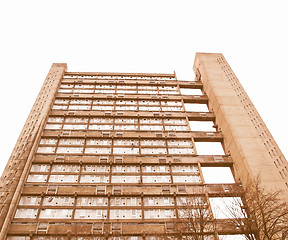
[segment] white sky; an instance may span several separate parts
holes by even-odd
[[[179,79],[194,80],[192,68],[196,52],[222,52],[239,79],[285,155],[288,156],[287,137],[287,114],[285,106],[287,102],[287,72],[288,41],[287,26],[288,18],[286,1],[199,1],[171,1],[167,0],[141,1],[96,1],[51,0],[47,1],[2,1],[0,3],[0,51],[1,93],[0,97],[1,111],[0,125],[1,129],[0,147],[1,153],[1,167],[5,166],[36,97],[53,62],[67,62],[69,71],[95,71],[171,73],[175,70]]]

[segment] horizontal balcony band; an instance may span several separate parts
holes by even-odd
[[[124,165],[132,165],[130,164],[138,165],[142,164],[145,165],[149,165],[153,164],[158,165],[195,165],[199,162],[203,166],[232,166],[233,162],[232,158],[227,156],[213,156],[209,155],[195,156],[190,156],[188,157],[176,155],[166,155],[160,158],[159,155],[153,156],[107,156],[109,155],[103,157],[107,164]],[[101,159],[103,156],[84,156],[80,158],[78,156],[60,155],[49,156],[39,155],[35,155],[33,163],[55,163],[82,164],[97,164],[101,165],[105,164]]]
[[[199,103],[206,104],[208,103],[208,99],[207,95],[171,95],[151,94],[152,95],[144,94],[122,94],[124,93],[118,94],[109,94],[105,93],[101,94],[102,93],[96,94],[89,94],[79,93],[75,94],[67,93],[57,93],[55,98],[68,99],[78,99],[76,100],[83,99],[103,99],[108,100],[106,99],[121,100],[147,100],[152,101],[150,100],[173,101],[184,100],[184,102],[195,103]]]
[[[184,81],[178,80],[177,83],[178,83],[180,88],[184,88],[197,89],[202,89],[203,87],[203,86],[202,82],[198,81]]]
[[[56,186],[55,192],[49,191],[49,186],[37,186],[35,183],[35,186],[24,185],[22,195],[29,195],[38,196],[42,195],[49,196],[93,196],[105,197],[110,196],[120,197],[125,196],[129,197],[136,196],[143,196],[147,197],[152,196],[171,196],[180,196],[203,195],[207,194],[211,197],[218,197],[239,196],[242,194],[243,190],[242,186],[238,184],[211,184],[185,185],[185,183],[179,184],[160,184],[153,186],[150,184],[143,184],[136,186],[133,184],[127,185],[129,184],[98,184],[93,186],[85,184],[71,185],[67,187],[68,183],[64,185],[58,185],[54,183],[49,183],[50,186]],[[122,186],[121,193],[114,193],[113,188],[115,186]],[[97,190],[97,186],[107,186],[105,192],[100,192]],[[176,186],[186,186],[186,192],[179,192]],[[162,186],[169,187],[169,192],[168,190],[163,192]]]
[[[65,72],[64,78],[66,76],[85,76],[83,75],[92,76],[113,76],[126,77],[124,76],[131,77],[169,77],[174,78],[175,76],[175,74],[161,73],[128,73],[110,72]]]
[[[57,116],[61,117],[65,116],[74,117],[123,117],[129,117],[134,118],[132,117],[147,118],[183,118],[187,117],[191,121],[211,121],[215,120],[215,114],[211,112],[147,112],[143,112],[145,111],[139,112],[127,111],[123,112],[119,111],[74,111],[56,110],[52,110],[49,115],[50,117],[53,116],[57,117]]]
[[[120,85],[124,84],[128,86],[131,85],[144,85],[151,86],[155,85],[166,86],[175,86],[179,85],[180,88],[201,89],[202,89],[203,85],[200,81],[195,82],[195,81],[168,80],[162,81],[163,80],[158,80],[154,81],[154,80],[127,79],[123,80],[119,79],[115,80],[101,79],[80,79],[82,80],[76,79],[71,79],[65,78],[67,79],[62,79],[61,83],[66,84],[95,84],[100,85],[104,84],[115,85]]]
[[[81,236],[85,237],[98,236],[106,236],[104,237],[113,236],[111,237],[120,236],[125,236],[130,237],[133,233],[133,236],[161,236],[158,234],[163,234],[167,236],[173,235],[173,231],[167,232],[165,223],[174,223],[173,219],[147,219],[131,220],[121,219],[121,222],[114,220],[87,220],[84,224],[83,220],[72,220],[74,224],[75,223],[81,224],[81,228],[75,228],[75,225],[71,224],[71,220],[58,221],[53,220],[54,224],[49,224],[49,228],[48,225],[46,232],[39,231],[39,228],[37,234],[37,223],[28,221],[30,223],[22,224],[16,224],[20,221],[13,221],[13,222],[9,230],[8,234],[14,235],[21,234],[29,236],[29,235],[33,234],[33,236],[43,236],[59,237],[63,234],[63,237],[67,237],[67,232],[69,232],[69,236]],[[217,231],[219,235],[226,234],[241,234],[242,232],[233,225],[229,219],[217,219]],[[104,223],[104,229],[101,230],[93,229],[93,222],[100,223]],[[112,230],[111,225],[113,223],[117,223],[122,225],[118,231]],[[51,222],[51,220],[44,220],[44,219],[40,222],[47,223]],[[206,232],[206,234],[212,234],[215,232]],[[181,219],[178,219],[177,223],[181,223]],[[67,223],[64,226],[63,223]]]
[[[193,138],[197,142],[221,142],[223,139],[223,134],[220,132],[168,132],[164,131],[160,132],[158,131],[154,132],[140,131],[98,131],[97,130],[77,131],[73,130],[69,131],[65,130],[64,131],[54,130],[56,131],[45,130],[42,135],[42,137],[60,137],[83,138],[100,138],[111,139],[109,138],[118,139],[128,138],[131,139],[155,139],[159,140],[168,139],[188,139]],[[149,145],[148,145],[144,147],[154,147]],[[138,147],[134,145],[133,147]],[[130,146],[125,146],[128,147]]]

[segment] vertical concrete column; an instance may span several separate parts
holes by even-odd
[[[6,196],[0,201],[0,230],[1,228],[0,239],[6,239],[7,230],[14,215],[21,192],[26,178],[29,172],[29,169],[40,138],[45,124],[46,119],[53,103],[54,98],[64,74],[67,70],[67,64],[63,63],[54,63],[51,68],[44,82],[35,102],[25,123],[22,131],[14,148],[1,178],[0,193],[1,196]]]
[[[288,164],[286,160],[253,104],[229,65],[222,54],[206,53],[197,53],[195,57],[194,70],[198,77],[203,83],[203,88],[209,99],[209,107],[215,114],[217,123],[224,136],[224,144],[227,155],[229,152],[233,158],[236,178],[241,180],[244,185],[248,184],[259,176],[262,184],[267,190],[272,189],[282,190],[284,195],[288,200],[288,171],[286,177],[284,171],[288,169]]]

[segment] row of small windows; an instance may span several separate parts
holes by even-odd
[[[169,125],[165,126],[159,125],[141,125],[139,126],[134,124],[124,125],[126,124],[116,125],[108,124],[110,125],[104,124],[89,124],[89,126],[86,124],[52,124],[48,123],[45,127],[46,130],[88,130],[86,129],[93,130],[113,130],[134,131],[139,131],[137,130],[146,131],[189,131],[189,130],[188,126],[180,125]]]
[[[71,100],[65,99],[56,99],[52,108],[54,110],[68,110],[72,111],[79,110],[85,110],[106,111],[110,111],[114,110],[121,111],[168,111],[166,112],[175,111],[184,111],[181,101],[160,101],[156,100],[152,101],[146,100],[115,100],[117,101],[111,100],[85,100],[81,99],[75,100],[76,99]],[[206,104],[196,103],[186,103],[184,104],[186,111],[193,112],[210,112]]]
[[[137,85],[139,86],[133,85],[122,85],[104,84],[75,84],[77,85],[71,84],[64,84],[64,83],[60,85],[60,88],[66,88],[71,89],[69,88],[80,89],[89,89],[93,88],[100,89],[116,89],[114,88],[121,89],[127,89],[154,90],[178,90],[178,87],[176,86],[160,86],[142,85]]]
[[[65,117],[65,122],[63,125],[64,118],[58,117],[50,117],[45,127],[46,130],[100,130],[113,130],[136,131],[140,130],[143,131],[190,131],[186,123],[186,119],[161,119],[151,118],[139,119],[140,125],[138,125],[138,118],[115,118],[115,122],[112,118],[75,118]]]
[[[108,106],[103,105],[93,106],[92,107],[89,105],[68,105],[70,106],[64,105],[53,105],[52,109],[55,110],[69,110],[73,111],[78,110],[87,110],[106,111],[114,111],[112,110],[121,111],[167,111],[165,112],[172,111],[184,111],[183,107],[182,106],[178,107],[164,107],[146,106],[138,106],[140,107],[134,106],[129,106],[125,105],[121,106],[112,106],[114,105]]]
[[[242,212],[242,199],[238,197],[209,197],[209,202],[206,197],[187,197],[183,196],[171,197],[156,196],[150,197],[109,197],[81,197],[47,196],[42,197],[32,196],[22,196],[20,200],[19,205],[14,218],[37,218],[39,212],[39,218],[54,218],[59,219],[72,218],[72,215],[75,204],[76,208],[74,218],[78,219],[82,217],[88,219],[106,219],[109,210],[110,219],[116,219],[120,218],[127,219],[134,219],[143,218],[142,215],[144,211],[144,219],[163,218],[176,218],[176,209],[180,218],[187,218],[187,207],[193,211],[197,209],[211,209],[214,217],[218,219],[226,219],[234,215],[227,209],[232,208],[239,213],[238,217],[245,218],[246,214]],[[237,200],[241,205],[234,205]],[[211,208],[208,208],[208,201],[210,204]],[[210,216],[211,211],[207,212]]]
[[[143,139],[139,140],[140,139],[107,139],[91,138],[87,139],[81,138],[41,138],[40,143],[40,145],[49,145],[53,146],[55,145],[70,146],[74,145],[75,146],[94,146],[98,145],[105,146],[111,146],[113,143],[113,146],[132,146],[130,147],[137,146],[154,146],[165,147],[166,145],[166,140]],[[170,147],[179,147],[183,146],[187,147],[191,147],[193,146],[192,141],[191,139],[180,139],[182,140],[174,139],[169,139],[171,140],[167,140],[167,146]]]
[[[185,211],[178,209],[179,210],[173,209],[151,209],[147,210],[144,210],[144,219],[167,219],[176,218],[176,211],[178,211],[178,216],[181,218],[185,218]],[[73,209],[56,209],[41,209],[39,215],[38,219],[72,219]],[[76,209],[74,215],[74,219],[108,219],[107,213],[108,213],[107,209]],[[142,209],[111,209],[109,212],[109,219],[142,219]],[[37,219],[38,209],[18,208],[15,215],[15,219],[24,218]]]
[[[42,138],[39,146],[36,153],[43,154],[110,154],[177,154],[194,154],[193,144],[191,140],[187,139],[175,140],[149,140],[127,139],[95,139],[73,138],[60,138],[59,140],[56,138]]]
[[[73,206],[75,205],[81,207],[85,206],[98,207],[104,207],[109,205],[111,207],[128,207],[126,206],[141,207],[142,205],[149,207],[149,206],[153,207],[162,206],[175,206],[175,201],[173,197],[143,197],[143,204],[141,197],[110,197],[108,200],[108,197],[77,197],[77,198],[65,196],[51,196],[43,197],[43,199],[39,196],[22,196],[19,202],[19,206],[41,206],[39,205],[46,206]],[[176,197],[177,206],[186,206],[187,202],[191,201],[191,198],[183,197]],[[205,203],[203,201],[203,206]]]
[[[169,77],[159,76],[141,76],[123,75],[118,75],[120,76],[114,75],[88,75],[82,74],[80,75],[66,75],[62,78],[65,79],[73,79],[77,80],[82,79],[89,79],[102,80],[100,79],[109,80],[121,80],[125,79],[130,80],[137,80],[135,79],[142,80],[152,80],[157,81],[157,80],[161,81],[170,80],[175,80],[175,77],[173,76]]]
[[[198,183],[202,181],[199,175],[176,175],[172,176],[172,180],[171,179],[171,175],[142,175],[144,176],[136,175],[112,175],[110,180],[110,176],[104,175],[95,175],[97,174],[91,175],[86,174],[84,175],[80,175],[80,183],[141,183],[141,177],[143,183],[155,183],[159,184],[166,183],[170,183],[173,181],[173,183]],[[79,183],[79,175],[59,175],[61,174],[53,175],[54,174],[48,175],[34,174],[30,174],[27,179],[27,183],[38,183],[42,182],[57,183]]]
[[[154,101],[148,100],[115,100],[104,100],[100,99],[96,100],[86,99],[71,99],[73,100],[65,99],[57,99],[53,102],[56,104],[69,105],[67,104],[76,105],[91,105],[91,104],[96,106],[99,105],[115,105],[113,104],[120,105],[138,105],[136,104],[143,106],[147,105],[149,106],[153,105],[154,106],[182,106],[182,102],[180,101],[160,101],[152,100]]]
[[[191,148],[168,148],[168,152],[166,148],[144,148],[130,147],[124,148],[126,147],[116,148],[118,147],[110,148],[99,147],[97,148],[86,148],[84,149],[80,147],[59,147],[58,146],[57,151],[55,147],[39,147],[37,151],[38,154],[56,154],[54,153],[61,154],[85,154],[89,155],[108,154],[124,155],[147,154],[183,154],[190,155],[195,154],[194,150]]]
[[[137,123],[144,124],[168,124],[186,125],[187,123],[185,118],[163,118],[165,119],[157,118],[140,118],[138,122],[138,119],[139,118],[121,118],[117,117],[113,118],[106,117],[108,118],[94,117],[89,118],[85,117],[65,117],[65,121],[63,117],[49,117],[48,119],[48,123],[86,123],[90,122],[91,124],[96,123],[100,123],[111,124],[114,122],[117,124],[127,124],[125,123],[134,124],[139,124]]]
[[[52,172],[62,173],[60,172],[67,173],[77,173],[81,171],[83,173],[110,173],[108,172],[117,173],[141,173],[139,172],[146,173],[168,173],[172,170],[173,173],[199,173],[198,166],[194,165],[172,165],[170,171],[170,167],[166,165],[141,165],[143,166],[135,165],[118,165],[114,166],[106,165],[100,164],[102,165],[89,165],[83,164],[85,165],[61,164],[53,164],[52,166],[47,164],[33,164],[31,167],[30,172],[44,172],[46,173],[51,171]]]
[[[77,104],[73,105],[71,102],[70,105],[58,105],[54,104],[52,107],[53,110],[68,110],[72,111],[79,110],[85,110],[106,111],[111,111],[115,110],[120,111],[167,111],[165,112],[172,111],[184,111],[184,108],[181,106],[148,106],[150,105],[145,106],[129,105],[121,105],[117,106],[111,105],[92,105],[94,106],[88,105],[83,105]]]
[[[142,95],[146,94],[153,95],[159,94],[164,95],[176,95],[180,94],[178,90],[169,90],[171,91],[165,90],[160,91],[149,90],[151,91],[145,90],[125,90],[101,89],[68,89],[64,88],[58,90],[58,93],[69,93],[80,94],[78,93],[85,94],[102,94],[100,93],[107,94],[115,94],[113,93],[122,94],[137,94]]]

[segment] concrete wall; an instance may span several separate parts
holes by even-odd
[[[270,189],[274,190],[278,189],[283,191],[284,196],[288,197],[288,166],[287,162],[254,106],[243,88],[222,54],[212,53],[197,53],[195,58],[194,67],[194,71],[203,83],[203,90],[207,93],[209,100],[209,108],[214,111],[217,123],[224,136],[224,144],[226,153],[231,155],[233,159],[236,179],[241,181],[245,186],[252,180],[260,176],[262,185],[268,190]]]

